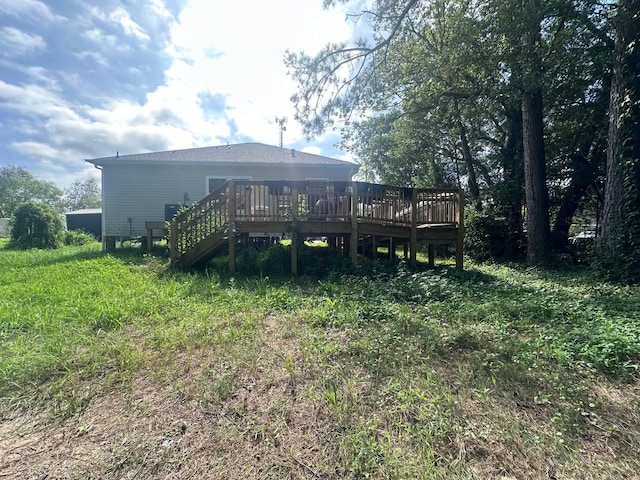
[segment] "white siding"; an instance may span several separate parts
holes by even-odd
[[[0,237],[9,237],[10,235],[10,227],[9,222],[10,224],[10,219],[8,218],[0,218]]]
[[[138,236],[146,234],[145,221],[163,221],[165,204],[183,204],[184,194],[188,194],[189,204],[196,202],[206,195],[206,177],[217,176],[232,178],[251,177],[255,180],[304,180],[310,178],[326,178],[339,181],[350,181],[350,172],[345,168],[323,165],[301,167],[288,165],[266,164],[262,166],[230,166],[210,165],[120,164],[114,163],[103,167],[102,175],[103,213],[103,236]],[[131,217],[131,225],[127,221]]]

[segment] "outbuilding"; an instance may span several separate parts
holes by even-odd
[[[80,230],[93,235],[96,239],[100,239],[102,236],[102,209],[82,209],[65,213],[67,230]]]

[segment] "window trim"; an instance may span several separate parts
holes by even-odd
[[[234,180],[253,180],[253,176],[234,176],[210,175],[205,176],[205,196],[209,195],[211,192],[209,189],[210,180],[214,179],[227,181]]]

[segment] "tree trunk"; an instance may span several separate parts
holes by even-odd
[[[455,105],[456,118],[465,166],[467,171],[469,192],[475,208],[478,212],[482,210],[482,205],[480,199],[479,188],[472,155],[471,150],[469,146],[466,128],[462,120],[458,103],[456,100]]]
[[[612,76],[609,110],[609,127],[607,141],[607,158],[606,177],[601,235],[598,240],[598,262],[605,273],[631,283],[640,283],[640,132],[638,128],[640,120],[640,53],[637,44],[640,33],[640,0],[619,0],[617,7]]]
[[[627,42],[624,21],[619,18],[624,14],[620,9],[616,30],[614,49],[614,55],[609,107],[609,126],[607,138],[607,153],[605,190],[599,244],[603,256],[611,258],[617,258],[622,254],[618,250],[618,240],[623,219],[623,176],[622,153],[622,136],[620,128],[620,122],[621,104],[624,98],[625,90],[623,71],[623,57]],[[618,8],[622,9],[625,2],[621,2]]]
[[[528,0],[527,6],[530,14],[524,20],[529,23],[524,33],[523,52],[523,93],[522,97],[523,139],[525,194],[527,210],[527,260],[530,265],[546,265],[549,260],[549,226],[548,193],[546,185],[546,169],[544,145],[542,79],[542,64],[539,51],[539,44],[541,40],[539,16],[540,7],[539,0]]]
[[[523,199],[523,184],[522,141],[523,137],[522,128],[522,115],[521,108],[507,108],[506,115],[506,133],[501,151],[501,160],[504,178],[504,186],[501,201],[505,217],[507,218],[508,225],[504,248],[504,255],[506,259],[516,260],[522,256],[523,234],[523,217],[522,213]]]
[[[542,91],[538,88],[531,92],[526,92],[522,101],[523,124],[523,141],[525,194],[527,210],[527,260],[530,265],[546,265],[549,260],[549,227],[548,194],[546,184],[546,169],[544,148],[542,95]]]

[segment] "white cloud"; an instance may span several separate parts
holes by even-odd
[[[89,59],[93,60],[94,62],[104,66],[109,65],[104,55],[98,52],[86,50],[79,52],[73,54],[73,55],[84,60]]]
[[[149,41],[150,37],[135,21],[134,22],[127,11],[120,7],[118,8],[110,14],[110,19],[119,24],[126,35],[135,37],[141,40]]]
[[[12,144],[13,148],[21,153],[32,156],[42,157],[52,159],[56,159],[60,158],[60,151],[45,143],[30,141],[26,141],[24,142],[15,142]]]
[[[45,117],[76,116],[66,101],[58,97],[58,94],[51,88],[31,84],[27,85],[18,85],[10,84],[0,80],[0,106],[29,117]]]
[[[179,16],[173,17],[161,0],[148,0],[146,13],[155,19],[118,8],[108,13],[93,7],[79,21],[83,27],[77,34],[81,47],[70,56],[107,65],[121,61],[120,54],[131,36],[147,44],[163,42],[166,65],[160,84],[146,92],[138,90],[133,100],[126,100],[123,95],[78,98],[64,95],[67,90],[79,91],[87,80],[82,74],[58,71],[35,65],[21,68],[30,73],[23,83],[0,78],[0,110],[32,122],[34,135],[23,137],[9,143],[15,151],[48,166],[47,175],[62,170],[70,171],[85,168],[82,159],[121,154],[219,144],[246,138],[275,145],[280,137],[274,117],[286,115],[289,120],[284,137],[285,147],[304,139],[300,126],[293,121],[293,107],[289,99],[296,86],[286,74],[283,58],[286,49],[314,53],[328,41],[347,40],[351,32],[342,10],[320,11],[322,0],[280,0],[241,2],[211,2],[207,0],[187,0]],[[125,64],[118,74],[134,70],[150,72],[142,53],[136,51],[136,63]],[[202,98],[215,98],[216,105],[225,107],[212,112]],[[316,142],[330,142],[333,137],[329,134]],[[305,151],[321,153],[320,148],[306,147]],[[114,26],[123,33],[116,36],[108,25]],[[170,35],[156,39],[159,31]],[[65,176],[57,172],[58,184]],[[132,19],[139,18],[146,30]],[[126,77],[122,76],[117,81],[126,84]]]
[[[129,12],[122,7],[118,7],[109,14],[97,7],[90,7],[89,14],[93,19],[97,19],[107,24],[113,25],[117,27],[128,37],[134,37],[145,42],[150,40],[148,33],[136,22],[132,18]],[[100,41],[106,38],[113,43],[113,36],[106,36],[104,32],[90,23],[94,28],[88,31],[85,35],[86,37],[96,41]],[[118,39],[118,43],[122,43],[122,39]]]
[[[4,27],[0,28],[0,51],[2,55],[9,57],[17,57],[26,55],[46,48],[46,43],[40,35],[33,35],[13,27]]]
[[[2,0],[0,3],[0,12],[5,13],[22,18],[29,18],[32,20],[40,22],[41,21],[54,22],[66,20],[65,17],[54,14],[46,4],[37,0]]]
[[[84,37],[99,45],[105,49],[112,49],[126,46],[122,44],[117,36],[109,34],[107,34],[102,30],[98,28],[93,28],[82,33]]]
[[[346,40],[350,34],[349,26],[344,23],[344,10],[319,11],[321,0],[316,1],[313,9],[296,0],[275,0],[268,2],[248,2],[227,2],[214,4],[206,0],[191,0],[182,11],[171,29],[171,43],[167,51],[174,61],[166,72],[166,88],[173,92],[184,88],[205,93],[220,93],[226,96],[227,113],[237,125],[239,135],[272,144],[277,142],[278,130],[273,117],[285,115],[290,119],[284,143],[302,139],[301,127],[293,122],[293,108],[289,99],[295,89],[295,84],[286,74],[283,58],[286,49],[317,51],[329,40]]]
[[[169,18],[172,16],[165,4],[162,0],[150,0],[150,5],[152,9],[159,17],[164,18]]]
[[[319,155],[323,154],[320,148],[321,147],[316,146],[308,145],[310,146],[306,146],[300,151],[307,153]]]

